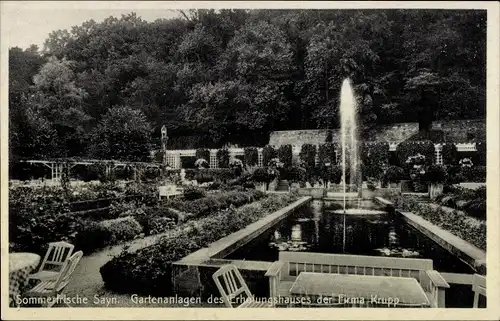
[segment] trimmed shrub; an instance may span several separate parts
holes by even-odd
[[[285,178],[284,179],[288,180],[293,183],[305,183],[306,177],[306,172],[305,168],[298,166],[294,165],[289,167],[286,170]]]
[[[263,149],[262,153],[263,159],[263,166],[268,166],[271,159],[273,159],[277,157],[277,153],[276,149],[272,146],[270,145],[266,145]]]
[[[320,166],[324,165],[328,163],[331,165],[335,165],[336,161],[335,148],[334,144],[330,143],[327,143],[319,145],[318,150],[318,162]]]
[[[407,161],[409,157],[415,156],[418,154],[425,156],[425,164],[429,165],[433,164],[435,156],[435,149],[434,144],[430,141],[422,141],[418,142],[410,141],[405,141],[397,145],[396,152],[400,167],[407,167]]]
[[[208,149],[202,148],[200,148],[196,150],[196,154],[195,155],[196,159],[201,159],[199,158],[205,159],[208,163],[210,160],[210,151]]]
[[[371,180],[369,179],[379,180],[381,179],[384,173],[384,169],[380,166],[376,165],[362,165],[361,168],[362,176],[364,179]]]
[[[198,187],[193,186],[189,186],[184,189],[184,193],[183,195],[184,199],[189,200],[196,200],[202,198],[206,196],[206,194],[204,190]]]
[[[292,153],[292,146],[288,144],[287,145],[283,145],[279,147],[278,152],[278,156],[279,160],[283,163],[285,167],[288,167],[292,165],[293,154]]]
[[[332,130],[327,130],[327,134],[325,139],[325,143],[332,143],[333,141],[333,135]]]
[[[486,166],[487,164],[487,145],[485,141],[480,141],[476,143],[476,151],[475,164],[483,166]]]
[[[446,165],[457,165],[458,163],[458,153],[455,144],[451,143],[447,143],[445,144],[444,144],[441,151],[443,159],[443,163]]]
[[[447,165],[445,166],[446,174],[446,184],[457,184],[463,182],[464,180],[461,169],[461,167],[457,165]]]
[[[402,180],[406,178],[405,172],[402,167],[394,166],[390,166],[384,173],[382,178],[385,183],[398,183]]]
[[[305,165],[307,169],[310,169],[315,167],[316,150],[316,146],[312,144],[303,144],[299,155],[301,160]]]
[[[88,221],[83,224],[82,229],[77,234],[74,243],[75,243],[75,247],[87,254],[104,247],[116,244],[120,242],[133,239],[142,232],[142,226],[133,217],[129,216],[115,219],[98,222]]]
[[[446,172],[444,167],[440,165],[433,164],[428,167],[426,171],[425,177],[425,181],[429,183],[444,183],[446,180]]]
[[[245,165],[252,166],[256,166],[258,163],[258,152],[257,148],[253,147],[248,147],[244,148],[244,161]]]
[[[228,168],[229,166],[229,162],[230,158],[228,149],[219,149],[216,154],[217,159],[219,168]]]
[[[275,177],[275,175],[272,175],[268,169],[263,167],[264,168],[257,168],[252,175],[252,180],[259,183],[268,183],[272,181]]]

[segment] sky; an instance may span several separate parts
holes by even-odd
[[[80,25],[85,21],[92,19],[99,23],[109,16],[121,17],[122,14],[127,14],[134,12],[143,19],[147,21],[152,21],[162,18],[174,18],[179,16],[179,13],[174,10],[159,8],[155,9],[143,8],[136,8],[100,9],[102,8],[90,9],[88,7],[78,7],[74,8],[61,6],[52,6],[42,7],[34,5],[27,5],[21,6],[14,3],[2,3],[1,14],[3,35],[7,37],[1,40],[8,42],[8,47],[16,47],[26,48],[35,43],[42,50],[44,41],[52,31],[60,29],[66,29],[70,30],[72,26]]]

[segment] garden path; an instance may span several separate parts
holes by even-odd
[[[89,304],[71,304],[71,306],[106,306],[105,301],[100,304],[94,304],[95,297],[96,293],[100,298],[111,297],[120,299],[119,306],[130,304],[124,301],[130,301],[130,296],[117,295],[109,293],[104,287],[100,272],[100,267],[127,248],[129,252],[134,252],[145,247],[155,244],[162,237],[172,235],[173,231],[171,230],[164,233],[145,237],[110,247],[83,257],[75,270],[71,280],[64,292],[67,297],[85,297],[89,299]],[[112,303],[110,306],[116,305]]]

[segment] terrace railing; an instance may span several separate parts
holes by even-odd
[[[279,257],[279,261],[275,261],[265,274],[269,279],[270,297],[287,296],[287,291],[298,275],[303,272],[335,273],[339,274],[370,275],[400,277],[409,277],[416,278],[420,283],[431,303],[431,307],[445,307],[445,289],[450,287],[438,272],[434,270],[432,260],[428,259],[394,258],[338,254],[285,252],[280,252]]]

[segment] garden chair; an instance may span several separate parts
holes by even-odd
[[[474,291],[474,295],[473,308],[478,308],[479,302],[479,295],[487,296],[486,295],[486,278],[483,276],[478,274],[474,274],[473,276],[472,289],[473,293]]]
[[[57,301],[56,299],[62,292],[68,284],[72,275],[83,255],[83,251],[78,251],[71,256],[63,266],[56,280],[50,279],[41,280],[38,284],[24,294],[24,296],[32,298],[34,297],[43,298],[45,299],[44,303],[46,304],[46,307],[50,307],[54,305]],[[63,302],[66,306],[70,307],[68,303],[63,300]]]
[[[54,279],[58,277],[59,273],[66,262],[71,255],[75,245],[62,241],[58,242],[53,242],[49,243],[49,247],[39,269],[36,273],[30,275],[28,279],[34,279],[43,280]]]
[[[212,277],[221,295],[226,307],[233,308],[233,300],[240,300],[245,293],[246,297],[246,300],[236,308],[249,308],[272,307],[272,303],[265,300],[261,302],[255,300],[238,269],[233,265],[226,265],[214,273]],[[224,280],[224,286],[221,282],[220,279]]]

